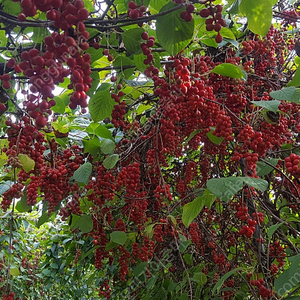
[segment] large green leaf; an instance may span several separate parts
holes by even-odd
[[[27,204],[27,192],[25,191],[23,196],[21,198],[16,204],[16,210],[19,212],[28,212],[33,208]]]
[[[274,168],[268,164],[264,162],[260,161],[258,161],[257,164],[257,169],[256,167],[257,175],[260,176],[264,176],[268,174],[274,170]],[[274,166],[276,166],[278,162],[278,159],[274,158],[269,158],[271,159],[266,159],[264,160]]]
[[[223,284],[229,277],[241,269],[239,268],[235,268],[237,269],[234,269],[228,272],[220,278],[218,282],[215,285],[212,290],[212,294],[213,294],[219,291]]]
[[[215,130],[211,130],[211,131],[207,133],[207,136],[211,142],[217,145],[220,145],[224,139],[223,137],[220,137],[213,135],[213,131]]]
[[[262,1],[260,0],[242,0],[240,7],[240,12],[246,16],[248,23],[248,27],[253,33],[265,36],[268,32],[271,26],[272,18],[272,5],[271,1],[267,0]]]
[[[204,199],[201,197],[196,197],[193,201],[184,205],[183,209],[182,222],[187,228],[198,215],[204,207],[205,203]]]
[[[246,177],[242,177],[243,182],[246,184],[247,184],[252,187],[261,191],[263,191],[267,190],[268,186],[268,182],[267,181],[260,178]]]
[[[188,227],[199,214],[205,205],[209,207],[209,209],[214,201],[215,201],[216,197],[215,195],[211,193],[208,189],[206,189],[202,196],[197,197],[191,202],[184,205],[183,210],[182,221],[185,226]]]
[[[300,269],[299,264],[300,258],[300,254],[296,255],[288,258],[288,259],[291,264],[289,268],[287,269],[275,279],[275,283],[274,284],[275,290],[278,295],[278,296],[282,296],[297,286],[299,286],[300,280]]]
[[[300,84],[300,66],[298,66],[296,72],[294,74],[293,79],[287,84],[288,88],[289,86],[293,86],[298,87]]]
[[[112,154],[105,158],[103,162],[103,166],[107,169],[111,169],[115,166],[119,159],[119,155],[117,154]]]
[[[93,221],[91,216],[89,215],[81,215],[72,225],[72,229],[74,229],[79,228],[81,232],[86,233],[90,232],[93,228]]]
[[[281,102],[277,100],[274,100],[270,101],[252,101],[250,102],[259,107],[262,107],[268,110],[276,113],[277,111],[278,113],[278,108]]]
[[[287,87],[280,90],[270,92],[270,96],[275,99],[280,100],[284,100],[296,103],[299,103],[300,97],[300,90],[299,88],[295,88],[295,86],[289,86],[291,87]]]
[[[194,32],[194,20],[187,22],[180,17],[180,13],[186,9],[182,8],[164,15],[157,18],[156,27],[157,37],[159,42],[164,49],[172,55],[175,55],[184,49],[190,42],[193,36]],[[172,2],[170,2],[161,8],[160,13],[171,9],[177,5]]]
[[[243,180],[239,177],[230,177],[226,178],[216,178],[208,180],[207,184],[207,188],[215,195],[219,198],[224,201],[229,201],[243,186]]]
[[[122,38],[126,49],[130,54],[138,54],[142,53],[141,44],[143,40],[142,41],[141,35],[144,31],[144,29],[140,28],[134,28],[126,31],[122,34]]]
[[[265,191],[268,187],[268,182],[260,178],[244,177],[229,177],[225,178],[215,178],[208,180],[207,184],[207,188],[215,195],[219,198],[224,201],[228,201],[243,187],[244,183],[249,185],[261,191]]]
[[[102,84],[97,91],[90,100],[88,105],[91,116],[93,120],[93,121],[97,122],[102,120],[111,115],[115,102],[111,97],[110,93],[110,89],[111,85],[108,83],[102,83]]]
[[[103,154],[110,154],[114,151],[115,147],[115,143],[112,140],[108,139],[103,139],[100,143],[100,147]]]
[[[87,184],[89,180],[89,178],[92,172],[92,164],[89,162],[87,162],[82,165],[75,171],[73,175],[70,179],[70,180],[74,179],[75,181],[79,183],[83,183]]]
[[[245,78],[246,74],[245,73],[242,69],[237,66],[230,63],[222,63],[215,67],[211,72],[227,77],[234,78]]]
[[[34,169],[35,165],[35,161],[31,159],[28,155],[24,154],[19,154],[18,157],[22,165],[23,170],[28,173],[29,172]]]
[[[268,228],[267,233],[268,237],[271,238],[275,231],[285,223],[282,223],[281,221],[281,223],[273,225]]]
[[[120,245],[124,245],[127,239],[127,234],[125,232],[121,231],[115,231],[110,234],[110,240],[115,243]]]

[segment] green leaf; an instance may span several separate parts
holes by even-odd
[[[283,222],[278,224],[273,225],[268,228],[267,233],[268,237],[271,238],[275,231],[284,224]]]
[[[49,214],[46,212],[44,212],[38,220],[36,225],[38,228],[45,223],[50,219],[51,215],[47,215]]]
[[[256,167],[257,174],[259,177],[264,176],[268,174],[274,170],[275,169],[271,166],[261,161],[258,161],[257,164],[257,169]],[[274,158],[270,158],[268,159],[264,159],[271,164],[271,165],[276,166],[278,162],[278,159]]]
[[[13,181],[4,181],[6,182],[1,182],[0,185],[0,195],[1,195],[10,189],[14,183]]]
[[[189,300],[188,294],[186,293],[182,293],[178,299],[179,300]]]
[[[109,92],[111,85],[108,83],[102,83],[102,84],[97,91],[90,100],[88,105],[93,121],[97,122],[102,120],[111,115],[113,108],[115,104],[115,101],[111,98],[110,91]]]
[[[279,111],[279,109],[278,108],[281,102],[277,100],[272,100],[274,101],[252,101],[250,102],[259,107],[262,107],[266,109],[275,113]]]
[[[207,136],[211,142],[217,145],[220,145],[224,139],[223,137],[218,137],[214,135],[213,134],[213,130],[214,132],[213,128],[211,131],[207,133]]]
[[[16,204],[16,210],[19,212],[28,212],[33,208],[27,204],[27,192],[25,191],[23,196],[21,198]]]
[[[193,265],[193,254],[184,254],[183,257],[185,262],[189,265]]]
[[[142,262],[138,264],[133,270],[133,274],[137,277],[146,272],[148,263],[146,262]]]
[[[122,34],[122,38],[126,49],[130,54],[132,54],[136,55],[142,53],[141,44],[143,40],[142,41],[141,35],[144,31],[144,29],[140,28],[134,28],[126,31]]]
[[[119,68],[118,73],[121,73],[127,80],[134,72],[134,67],[132,68],[124,68],[124,66],[127,66],[134,65],[134,64],[133,60],[129,59],[129,58],[122,55],[120,55],[114,60],[113,65],[115,67],[120,67],[120,70]]]
[[[152,224],[148,225],[145,229],[145,230],[147,237],[151,239],[153,236],[154,231],[153,229],[156,224]]]
[[[228,201],[243,187],[243,181],[241,177],[230,177],[226,178],[217,178],[211,179],[207,181],[207,188],[215,195],[222,200],[227,202]]]
[[[287,84],[288,88],[289,86],[293,86],[298,87],[300,84],[300,66],[298,66],[296,72],[294,74],[293,79]]]
[[[228,278],[239,270],[240,270],[240,268],[236,268],[223,275],[215,285],[212,290],[212,294],[214,294],[219,291],[223,284]]]
[[[86,233],[90,232],[93,228],[93,221],[91,215],[82,215],[75,219],[77,220],[72,224],[71,228],[74,229],[79,228],[80,231],[84,233]]]
[[[209,209],[210,209],[212,205],[215,201],[216,200],[216,196],[213,194],[207,189],[204,192],[202,197],[203,197],[205,202],[205,206]]]
[[[107,139],[112,139],[112,136],[110,131],[103,125],[99,125],[95,130],[95,134],[100,137]]]
[[[244,182],[245,183],[251,186],[256,189],[260,190],[261,191],[266,191],[268,187],[268,183],[267,181],[260,178],[245,177],[241,177]]]
[[[73,175],[70,179],[70,180],[73,179],[77,182],[79,183],[83,183],[87,184],[89,180],[89,178],[92,172],[92,164],[89,162],[87,162],[82,165],[75,171]]]
[[[143,61],[147,58],[142,52],[141,54],[135,55],[134,56],[134,63],[138,70],[142,72],[146,71],[147,65],[145,65]]]
[[[108,139],[103,139],[100,143],[100,147],[103,154],[110,154],[114,151],[115,147],[115,143],[112,140]]]
[[[84,146],[84,153],[88,153],[92,154],[95,159],[97,159],[97,157],[99,154],[100,146],[100,142],[98,137],[94,137],[94,138],[87,140],[86,139],[82,140],[82,142]]]
[[[239,14],[238,13],[240,9],[239,7],[242,0],[235,0],[231,6],[229,7],[228,12],[233,15],[235,14]]]
[[[20,275],[20,272],[19,268],[15,267],[11,267],[9,271],[11,276],[16,276]]]
[[[262,0],[243,0],[240,4],[240,12],[245,15],[246,15],[248,23],[248,27],[253,33],[264,36],[267,34],[271,26],[272,20],[272,3],[268,0],[260,1]]]
[[[193,36],[194,32],[194,20],[187,22],[183,20],[180,16],[181,12],[185,11],[185,8],[182,8],[171,12],[163,16],[157,17],[156,27],[156,31],[158,40],[162,47],[168,52],[172,55],[175,55],[184,49],[190,42]],[[172,2],[170,2],[161,8],[160,13],[172,9],[177,5]]]
[[[125,232],[121,231],[115,231],[110,234],[110,241],[120,245],[124,245],[127,239],[127,234]]]
[[[185,226],[188,227],[199,214],[204,206],[205,204],[204,199],[203,201],[202,197],[196,197],[193,201],[184,205],[183,210],[182,221]]]
[[[31,39],[32,39],[34,43],[39,43],[43,42],[45,36],[49,35],[49,30],[47,28],[39,27],[35,27],[37,28],[33,28],[32,31],[33,33]]]
[[[146,289],[150,290],[151,289],[154,287],[156,282],[158,278],[158,275],[152,275],[152,276],[149,280],[146,285]]]
[[[184,205],[183,210],[182,221],[185,226],[188,227],[199,214],[205,205],[209,206],[210,207],[217,197],[208,191],[210,190],[205,190],[205,191],[202,196],[197,197],[191,202]]]
[[[220,33],[224,39],[225,38],[232,40],[235,40],[236,38],[234,34],[231,29],[230,29],[226,27],[222,27]]]
[[[199,134],[200,130],[201,129],[198,129],[194,130],[194,131],[190,133],[189,137],[186,139],[185,144],[190,143],[188,142],[194,138],[192,137],[195,137],[198,132]]]
[[[234,78],[245,78],[245,73],[242,69],[237,66],[230,63],[222,63],[215,67],[211,72],[227,77]]]
[[[16,3],[17,2],[13,2],[10,0],[2,0],[1,3],[4,7],[3,10],[8,13],[14,15],[19,15],[17,14],[21,13],[21,9],[20,2]]]
[[[113,154],[105,158],[103,162],[103,166],[107,169],[111,169],[115,166],[119,159],[119,155],[117,154]]]
[[[284,100],[296,103],[299,103],[300,97],[300,89],[293,86],[289,86],[291,87],[284,88],[280,90],[270,92],[270,96],[275,99],[280,100]]]
[[[52,111],[59,114],[64,114],[66,109],[67,104],[66,101],[66,97],[58,96],[54,97],[54,99],[56,104],[53,106],[51,108]]]
[[[299,285],[300,279],[300,267],[299,269],[300,254],[288,258],[288,259],[291,263],[290,267],[287,269],[276,278],[274,284],[275,290],[279,297],[283,296],[283,295],[291,290],[295,287]]]
[[[160,9],[170,1],[166,0],[159,0],[161,1],[155,0],[151,0],[150,3],[150,11],[152,15],[155,14],[159,13]]]
[[[31,159],[28,155],[24,154],[19,154],[18,157],[22,165],[23,170],[27,173],[33,170],[35,166],[35,161]]]
[[[203,285],[207,282],[207,276],[202,272],[195,272],[191,278],[191,280],[197,283],[202,286]]]

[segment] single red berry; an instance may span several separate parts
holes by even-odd
[[[133,1],[129,1],[128,6],[130,9],[136,9],[137,7],[136,3]]]

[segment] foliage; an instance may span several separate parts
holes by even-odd
[[[134,1],[48,0],[5,0],[0,3],[0,72],[1,173],[0,296],[4,299],[115,299],[299,299],[299,218],[300,180],[299,47],[297,22],[300,12],[296,1],[221,0],[138,0]]]

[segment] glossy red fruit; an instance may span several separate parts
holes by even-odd
[[[20,13],[18,16],[18,20],[22,22],[25,21],[26,21],[26,15],[24,13]]]
[[[217,43],[221,43],[223,39],[223,38],[220,33],[218,33],[215,38],[215,40]]]
[[[40,115],[38,115],[36,119],[36,126],[41,128],[45,126],[47,124],[47,120],[44,116]]]
[[[136,3],[133,1],[129,1],[128,6],[130,9],[136,9],[137,7]]]
[[[87,9],[83,8],[82,8],[78,10],[77,16],[78,20],[82,21],[87,19],[89,15],[89,13]]]

